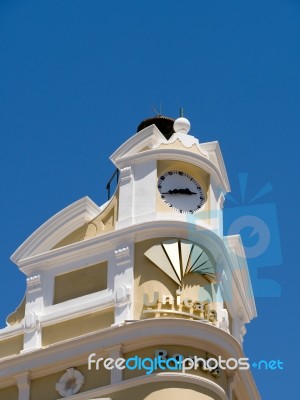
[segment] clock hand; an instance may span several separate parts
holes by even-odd
[[[189,195],[196,194],[198,193],[192,192],[190,192],[192,191],[188,188],[184,189],[179,189],[181,194],[187,194]]]
[[[198,194],[195,192],[191,192],[190,189],[186,188],[184,189],[176,189],[170,190],[167,192],[161,193],[164,194],[185,194],[189,195]]]

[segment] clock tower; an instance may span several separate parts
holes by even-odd
[[[218,142],[201,143],[190,132],[190,122],[185,118],[173,119],[159,115],[141,122],[136,132],[109,157],[117,169],[119,178],[115,192],[105,204],[99,206],[87,197],[75,202],[48,220],[17,249],[11,258],[27,277],[27,288],[23,303],[7,319],[7,327],[0,331],[0,398],[8,400],[53,400],[67,398],[74,400],[109,399],[163,400],[188,398],[192,400],[251,400],[260,399],[249,368],[249,361],[243,353],[243,338],[246,331],[245,326],[257,314],[243,247],[240,236],[223,236],[223,205],[226,194],[230,189],[225,167]]]

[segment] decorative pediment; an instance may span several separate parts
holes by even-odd
[[[118,163],[117,160],[126,156],[132,155],[144,150],[146,148],[152,149],[158,146],[162,143],[168,143],[168,141],[155,125],[153,124],[136,133],[136,134],[131,137],[124,143],[111,155],[110,160],[117,166]]]
[[[56,214],[47,221],[30,236],[15,252],[11,257],[11,260],[18,265],[19,261],[23,259],[43,253],[52,249],[58,242],[83,225],[97,216],[101,210],[90,198],[86,196],[70,205]]]

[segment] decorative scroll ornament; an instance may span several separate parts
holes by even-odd
[[[122,306],[130,301],[130,290],[131,288],[125,285],[121,285],[123,286],[118,287],[116,291],[115,299],[116,303],[116,306]]]
[[[61,396],[65,397],[73,395],[77,393],[81,388],[84,383],[85,378],[83,374],[79,371],[73,368],[69,368],[66,372],[60,379],[58,383],[56,383],[56,389],[59,393]]]
[[[178,239],[167,240],[153,246],[144,253],[145,256],[165,273],[174,281],[181,286],[183,277],[190,273],[197,273],[202,275],[209,280],[214,281],[215,279],[215,266],[205,251],[201,247],[186,240]]]
[[[40,324],[38,316],[33,312],[31,312],[27,314],[22,321],[22,324],[24,332],[28,333],[40,328]]]

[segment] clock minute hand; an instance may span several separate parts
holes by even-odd
[[[194,192],[189,191],[191,190],[187,188],[183,189],[176,189],[170,190],[167,192],[161,193],[164,194],[185,194],[189,195],[198,194]]]

